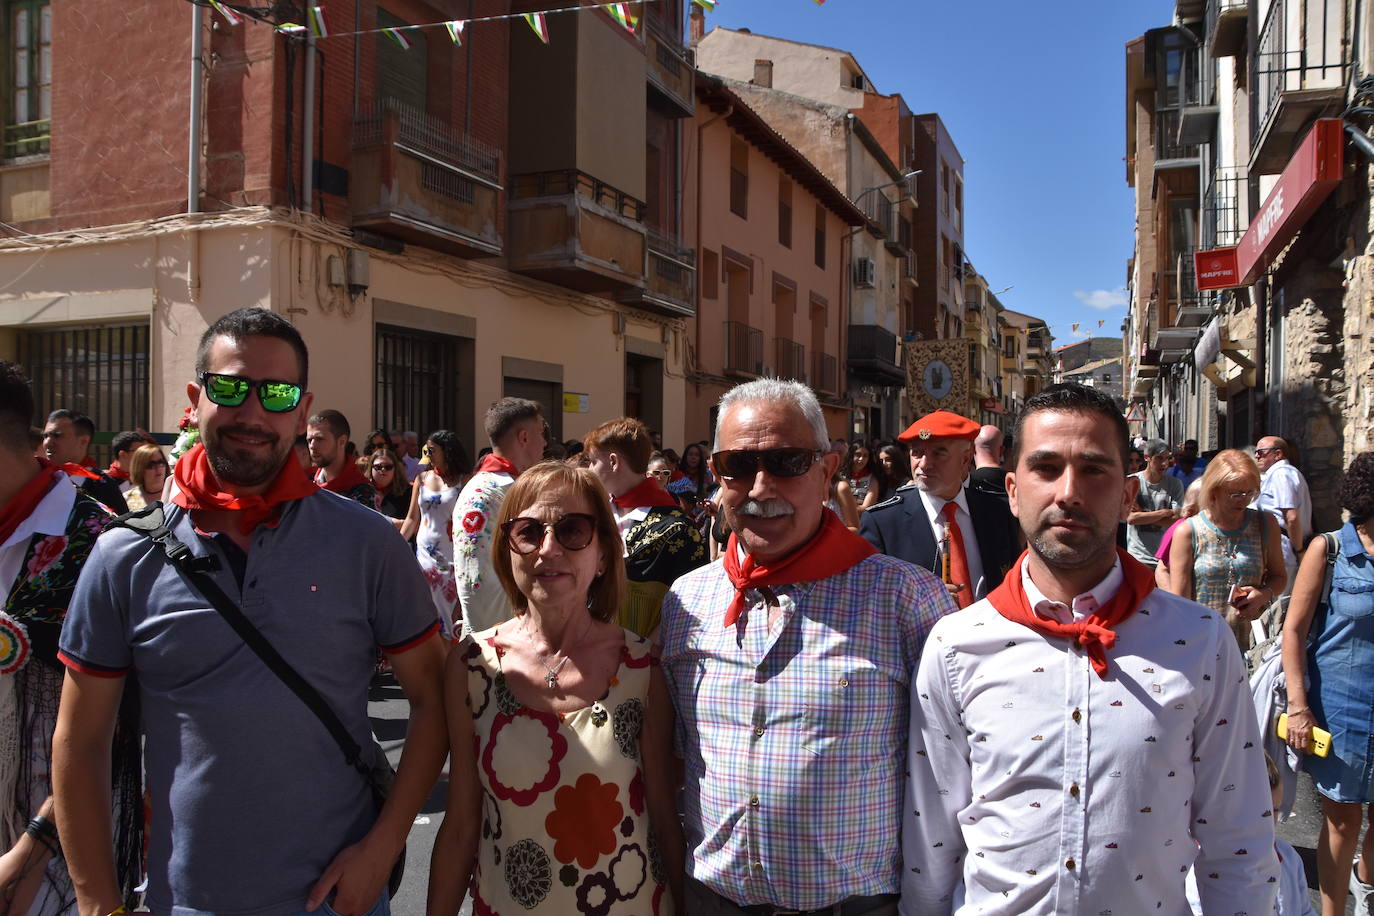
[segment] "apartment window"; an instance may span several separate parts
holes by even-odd
[[[376,408],[375,420],[380,426],[415,430],[454,429],[458,427],[459,369],[459,338],[448,335],[379,324],[376,328],[375,402]]]
[[[424,30],[410,29],[403,33],[411,43],[410,49],[403,49],[384,33],[376,33],[375,40],[377,81],[376,94],[379,99],[393,99],[406,103],[421,112],[427,111],[427,85],[428,51]],[[377,28],[398,28],[412,24],[381,7],[377,7]]]
[[[730,193],[730,211],[742,218],[748,219],[748,170],[749,150],[748,143],[737,137],[732,137],[731,142]]]
[[[942,211],[947,217],[950,213],[950,170],[947,164],[942,163],[941,168],[941,185]]]
[[[719,295],[718,287],[720,276],[720,266],[718,252],[703,248],[700,269],[701,294],[704,299],[717,299]]]
[[[956,174],[954,177],[954,202],[955,218],[956,224],[962,233],[963,228],[963,188],[962,181]]]
[[[778,218],[778,238],[781,245],[788,248],[792,248],[792,183],[785,177],[780,176],[778,194],[779,199]]]
[[[826,265],[826,249],[827,245],[826,228],[826,212],[823,206],[817,205],[815,212],[815,242],[814,261],[817,267],[824,269]]]
[[[18,361],[26,370],[31,381],[37,413],[34,422],[40,426],[49,411],[58,408],[71,409],[91,416],[99,432],[148,427],[150,398],[149,327],[147,323],[119,325],[98,325],[19,331],[17,342]],[[104,446],[91,451],[103,466],[109,457]]]
[[[942,288],[948,290],[951,279],[951,249],[949,239],[942,235],[941,240],[940,256],[941,260],[940,267]]]
[[[6,59],[10,84],[6,106],[2,156],[7,159],[48,153],[51,111],[52,74],[52,41],[51,6],[49,0],[1,0],[6,16]]]

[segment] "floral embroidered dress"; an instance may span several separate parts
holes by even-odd
[[[453,551],[458,595],[463,615],[463,635],[489,629],[511,618],[513,611],[498,579],[491,558],[491,547],[496,535],[497,522],[506,491],[515,480],[510,474],[487,470],[480,470],[470,478],[460,494],[454,516],[455,525]]]
[[[527,708],[512,694],[502,674],[503,626],[472,634],[466,644],[468,687],[476,731],[479,779],[483,790],[482,838],[471,888],[474,916],[510,916],[527,913],[555,916],[653,916],[672,912],[663,865],[650,838],[638,744],[653,659],[649,641],[627,630],[620,664],[601,701],[564,715]]]
[[[453,513],[460,491],[459,487],[447,487],[436,492],[421,485],[419,498],[420,524],[416,539],[416,553],[418,564],[429,585],[444,639],[452,639],[457,597],[453,558]]]

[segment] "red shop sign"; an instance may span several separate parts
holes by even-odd
[[[1214,290],[1235,287],[1241,285],[1239,281],[1240,277],[1237,265],[1237,248],[1230,247],[1205,251],[1198,251],[1194,254],[1196,285],[1199,290]]]
[[[1343,167],[1344,132],[1341,119],[1318,119],[1294,154],[1236,248],[1238,280],[1234,285],[1248,285],[1254,282],[1276,253],[1285,246],[1341,180]]]

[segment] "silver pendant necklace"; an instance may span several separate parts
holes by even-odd
[[[556,665],[550,667],[543,656],[536,654],[541,664],[546,670],[546,674],[543,678],[549,690],[556,690],[559,685],[557,676],[562,667],[566,664],[570,657],[568,653],[572,646],[567,646],[563,648],[564,656]],[[527,624],[527,619],[521,623],[531,641],[531,648],[533,649],[533,639]],[[586,626],[578,638],[580,639],[590,627],[591,621],[589,616]]]

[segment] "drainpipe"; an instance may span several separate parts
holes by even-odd
[[[732,115],[735,105],[732,101],[724,112],[698,125],[696,151],[697,158],[696,169],[696,222],[695,229],[698,255],[701,253],[702,225],[702,191],[704,151],[703,136],[705,128]],[[696,309],[697,315],[695,341],[695,351],[699,361],[701,352],[702,312],[702,279],[698,275],[696,287]]]
[[[200,212],[199,196],[200,192],[200,161],[202,138],[201,128],[204,72],[203,54],[204,50],[201,7],[193,3],[190,8],[192,21],[191,45],[190,104],[188,121],[187,208],[188,215]],[[199,232],[192,230],[189,239],[188,276],[188,295],[192,302],[198,301],[200,284],[199,253]]]
[[[1265,394],[1267,360],[1268,312],[1270,281],[1266,275],[1256,285],[1256,308],[1255,383],[1250,389],[1250,418],[1253,434],[1248,441],[1258,441],[1259,436],[1268,435],[1267,418],[1260,412],[1267,409],[1267,398]]]
[[[315,80],[316,38],[312,30],[307,29],[306,44],[302,128],[302,209],[308,212],[313,212],[313,186]]]

